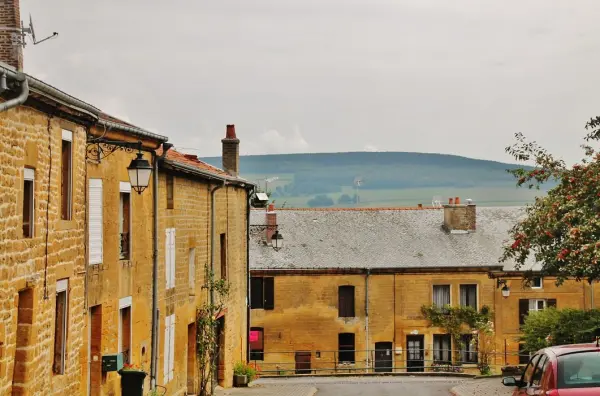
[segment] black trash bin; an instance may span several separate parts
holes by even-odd
[[[119,370],[118,372],[121,377],[121,385],[122,395],[133,396],[143,396],[143,392],[144,380],[147,374],[147,373],[143,371],[131,370]]]

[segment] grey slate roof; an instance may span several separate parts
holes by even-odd
[[[264,230],[251,230],[250,253],[250,269],[321,269],[344,268],[412,268],[503,266],[499,261],[504,241],[508,239],[508,231],[523,214],[522,208],[514,207],[493,208],[489,207],[477,207],[477,231],[469,234],[449,234],[440,229],[443,222],[443,209],[403,210],[351,210],[347,211],[317,210],[277,210],[278,229],[284,238],[284,247],[278,252],[264,244]],[[250,224],[265,224],[265,211],[252,211]],[[504,264],[504,271],[512,270],[513,263]]]

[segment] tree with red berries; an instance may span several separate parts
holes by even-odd
[[[505,150],[519,161],[536,163],[534,168],[521,168],[509,170],[518,180],[516,185],[537,188],[547,182],[554,182],[558,184],[549,190],[546,196],[537,197],[534,203],[526,207],[524,219],[515,225],[509,232],[511,239],[504,247],[501,262],[512,260],[516,262],[515,270],[522,269],[530,257],[542,264],[541,275],[557,276],[557,284],[561,284],[567,278],[591,281],[600,280],[600,189],[600,155],[587,143],[600,141],[600,117],[596,117],[587,122],[585,127],[588,132],[585,138],[586,144],[582,145],[585,155],[581,162],[570,167],[534,142],[528,142],[522,134],[516,134],[517,142]]]

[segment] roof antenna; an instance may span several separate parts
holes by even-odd
[[[53,34],[49,36],[38,41],[36,38],[34,27],[31,14],[30,15],[29,28],[22,28],[22,33],[23,37],[22,44],[24,48],[26,44],[25,39],[24,39],[26,34],[30,34],[32,39],[32,43],[35,45],[39,44],[47,40],[54,38],[58,36],[58,32],[53,32]]]

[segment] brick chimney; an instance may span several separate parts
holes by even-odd
[[[222,141],[222,164],[223,170],[232,176],[237,177],[239,173],[239,139],[237,139],[235,131],[235,125],[227,125],[226,132],[226,137]]]
[[[466,204],[461,203],[460,197],[449,198],[449,203],[444,205],[443,204],[444,212],[444,221],[442,228],[446,231],[453,234],[470,233],[475,232],[476,228],[476,206],[471,200],[467,200]]]
[[[266,213],[266,222],[267,226],[266,233],[266,241],[269,246],[272,240],[272,237],[276,230],[277,222],[277,215],[275,211],[274,204],[269,204],[268,209]]]
[[[23,71],[23,49],[21,43],[22,39],[21,35],[20,0],[0,0],[0,27],[7,30],[0,30],[0,61],[8,64],[14,67],[19,71]]]

